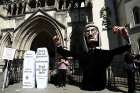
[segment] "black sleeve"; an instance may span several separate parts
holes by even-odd
[[[67,57],[71,57],[72,55],[73,54],[69,51],[62,48],[62,46],[58,47],[57,48],[57,52],[61,54],[62,56]]]
[[[72,52],[62,48],[62,46],[58,47],[57,48],[58,53],[59,53],[64,57],[74,57],[75,59],[79,59],[80,57],[83,53],[79,54],[79,53]]]
[[[117,55],[125,52],[126,51],[128,51],[131,47],[131,45],[127,45],[123,46],[116,48],[112,50],[111,51],[113,55]]]
[[[125,59],[126,63],[133,63],[134,62],[134,58],[132,54],[128,52],[125,54]]]
[[[104,66],[106,67],[110,66],[114,55],[112,53],[110,50],[102,50],[102,52],[100,54],[102,55],[101,59],[102,58],[104,62]]]

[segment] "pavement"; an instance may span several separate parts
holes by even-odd
[[[9,85],[8,88],[2,89],[3,77],[2,73],[0,73],[0,93],[127,93],[127,88],[123,87],[118,87],[115,89],[110,90],[108,89],[107,88],[101,91],[87,91],[79,90],[81,89],[77,86],[67,84],[66,87],[57,87],[52,84],[48,84],[48,87],[43,89],[42,87],[42,89],[36,88],[22,88],[22,82],[18,83],[14,83],[13,85]],[[140,93],[140,91],[135,92],[138,93]]]
[[[86,91],[80,90],[80,88],[76,86],[70,85],[66,85],[66,87],[57,87],[52,84],[49,84],[47,88],[43,89],[33,88],[22,88],[22,83],[16,83],[15,84],[8,86],[9,87],[4,89],[4,90],[1,89],[0,93],[125,93],[127,92],[116,91],[118,92],[114,91],[113,91],[106,89],[105,89],[101,91]]]

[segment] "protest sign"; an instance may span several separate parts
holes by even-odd
[[[2,59],[13,60],[14,58],[15,53],[16,49],[10,48],[4,48],[4,50],[3,54]]]
[[[15,53],[16,49],[10,48],[6,48],[5,46],[4,51],[2,57],[2,59],[6,59],[7,60],[6,63],[6,67],[4,71],[4,77],[2,89],[3,89],[8,86],[9,80],[9,72],[8,68],[10,63],[9,64],[10,61],[8,60],[13,60],[14,58]]]
[[[23,88],[34,88],[35,86],[35,52],[33,51],[26,51],[24,55],[23,70]]]
[[[49,63],[49,57],[47,48],[39,48],[37,49],[36,58],[36,76],[37,88],[47,88],[48,81],[48,77]]]

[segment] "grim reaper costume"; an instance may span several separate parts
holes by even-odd
[[[91,91],[96,91],[103,90],[105,88],[106,84],[106,70],[109,65],[110,65],[112,60],[114,56],[119,54],[123,53],[131,48],[132,47],[128,44],[111,50],[107,50],[99,49],[96,47],[95,48],[89,47],[91,45],[86,43],[88,42],[84,42],[87,44],[88,51],[80,53],[74,53],[74,52],[63,49],[62,46],[57,47],[57,50],[62,56],[67,57],[71,57],[69,56],[75,57],[73,58],[79,60],[80,64],[79,62],[81,69],[82,67],[83,73],[83,78],[82,82],[81,89]],[[99,39],[97,43],[94,44],[99,44]],[[86,38],[85,39],[86,41]]]

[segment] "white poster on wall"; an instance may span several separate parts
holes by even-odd
[[[34,51],[26,51],[24,55],[23,68],[23,88],[35,88],[35,56],[36,58],[35,53]]]
[[[15,53],[16,49],[10,48],[6,48],[5,46],[3,54],[2,59],[13,60],[14,58]]]
[[[36,58],[36,76],[37,88],[47,88],[48,81],[48,77],[49,63],[49,57],[47,48],[39,48],[37,49]]]

